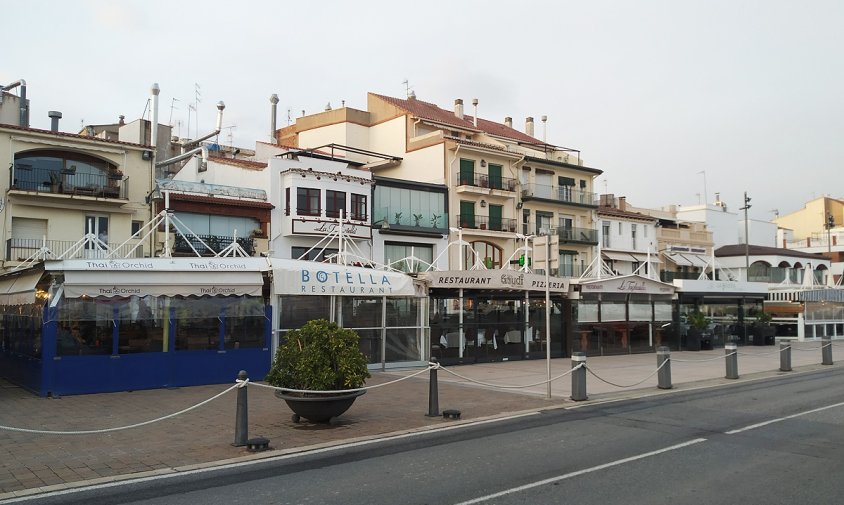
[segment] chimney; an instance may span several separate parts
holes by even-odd
[[[48,116],[51,120],[51,126],[50,130],[53,132],[59,132],[59,121],[62,117],[62,113],[58,111],[49,111]]]
[[[463,100],[461,99],[455,99],[454,106],[454,113],[457,118],[462,119],[464,118],[463,105]]]
[[[125,116],[123,115],[119,115],[119,119],[118,126],[122,126],[125,125]]]
[[[473,109],[473,123],[475,127],[477,127],[478,121],[477,113],[478,111],[477,107],[479,102],[477,98],[472,99]]]
[[[534,118],[532,117],[527,117],[525,123],[525,132],[528,136],[533,137],[534,135]]]
[[[277,105],[279,101],[277,94],[272,94],[270,98],[271,108],[271,134],[270,136],[272,143],[276,143],[277,115]]]
[[[158,123],[158,112],[160,88],[158,83],[153,83],[150,89],[152,96],[151,138],[149,144],[152,148],[156,159],[158,158],[157,145]]]
[[[505,126],[512,129],[513,125],[512,121],[512,117],[505,117],[504,122]]]
[[[543,124],[543,135],[542,139],[543,143],[547,143],[547,117],[548,116],[544,115],[540,117]]]
[[[626,211],[626,198],[625,196],[622,196],[618,197],[618,206],[619,210],[624,211]]]

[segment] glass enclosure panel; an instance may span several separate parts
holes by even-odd
[[[337,297],[338,301],[341,305],[342,309],[342,327],[355,329],[360,328],[381,328],[383,324],[382,317],[382,298]]]
[[[614,321],[624,321],[627,319],[626,310],[626,303],[620,302],[619,303],[613,302],[601,302],[601,322]]]
[[[653,317],[652,314],[652,307],[650,303],[635,303],[631,302],[628,307],[629,307],[629,321],[651,321]]]
[[[420,360],[422,355],[421,344],[421,330],[418,328],[388,328],[386,331],[386,351],[385,358],[387,362],[408,361],[416,361]]]
[[[296,329],[300,328],[309,321],[317,319],[322,319],[331,320],[330,308],[331,304],[330,296],[280,296],[280,312],[279,325],[280,329]]]

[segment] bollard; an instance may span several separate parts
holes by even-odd
[[[822,338],[822,365],[833,365],[831,338]]]
[[[582,401],[587,399],[586,380],[586,370],[585,366],[586,362],[586,354],[582,352],[574,352],[572,355],[572,368],[582,364],[583,366],[572,372],[571,377],[572,375],[571,399],[575,401]]]
[[[658,381],[658,389],[671,389],[672,387],[670,361],[670,348],[665,346],[660,346],[657,350]]]
[[[738,371],[737,350],[737,345],[734,343],[725,344],[726,368],[726,374],[725,378],[730,379],[739,379]]]
[[[238,447],[247,445],[248,433],[248,410],[247,393],[248,385],[237,388],[237,398],[236,415],[235,436],[234,443],[231,445]],[[246,370],[241,370],[238,374],[237,379],[241,381],[247,380],[248,376]]]
[[[780,371],[792,371],[791,360],[791,342],[787,343],[780,343]]]
[[[439,417],[438,397],[437,368],[431,368],[429,378],[429,409],[426,416],[431,417]],[[436,357],[431,357],[430,361],[433,365],[437,365],[438,361]]]

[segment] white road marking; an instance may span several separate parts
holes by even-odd
[[[706,441],[708,439],[699,438],[687,442],[611,462],[604,464],[554,477],[509,489],[496,493],[480,497],[455,504],[456,505],[467,505],[484,502],[492,499],[520,492],[552,483],[605,469],[635,461],[686,447]]]
[[[738,429],[725,432],[726,434],[730,435],[754,429],[782,421],[791,419],[813,413],[844,406],[844,402],[826,406],[786,416],[751,425]]]

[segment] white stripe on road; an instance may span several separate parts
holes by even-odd
[[[839,403],[802,412],[779,418],[751,425],[735,430],[727,431],[726,434],[730,435],[743,432],[775,423],[813,413],[844,406],[844,402]]]
[[[690,441],[661,449],[618,460],[608,463],[585,469],[546,479],[477,498],[455,504],[456,505],[469,505],[520,492],[537,487],[593,472],[635,461],[693,445],[707,440],[703,438],[699,438]]]

